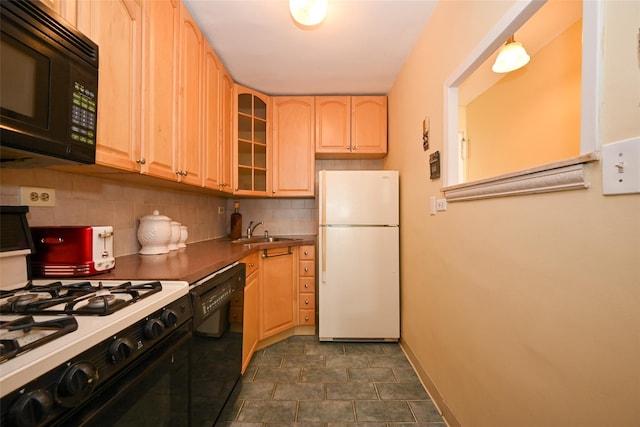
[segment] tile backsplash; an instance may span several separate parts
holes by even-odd
[[[0,168],[0,204],[5,205],[20,205],[20,186],[56,188],[56,207],[30,207],[28,221],[31,226],[52,225],[111,225],[115,228],[114,251],[116,256],[136,253],[140,248],[136,234],[140,218],[157,210],[188,227],[189,236],[187,243],[223,237],[229,234],[230,215],[233,210],[233,201],[238,200],[241,205],[240,211],[243,215],[243,227],[245,231],[250,221],[263,221],[264,225],[255,231],[262,235],[266,229],[271,234],[316,234],[317,224],[317,199],[224,198],[220,196],[133,183],[47,169],[16,169]],[[357,169],[381,169],[382,160],[317,160],[316,170]],[[225,207],[225,214],[218,214],[218,207]]]

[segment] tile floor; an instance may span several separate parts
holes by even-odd
[[[216,426],[235,427],[442,427],[446,425],[419,381],[417,376],[397,343],[347,343],[319,342],[315,336],[295,336],[261,350],[255,354],[246,372],[224,410]]]

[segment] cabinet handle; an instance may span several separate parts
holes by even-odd
[[[253,268],[254,267],[254,263],[249,263],[249,267]]]
[[[309,270],[308,266],[307,268],[306,266],[304,269],[305,272],[308,272]]]
[[[306,250],[303,252],[305,256],[308,256],[309,252]]]
[[[309,284],[307,283],[305,283],[304,287],[308,289],[309,288]]]
[[[305,300],[305,305],[308,305],[309,304],[309,300]]]
[[[305,316],[305,321],[309,321],[310,320],[308,316]]]
[[[146,159],[143,157],[138,159],[137,158],[136,163],[143,165],[146,164]]]

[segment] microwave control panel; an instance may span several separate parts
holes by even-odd
[[[72,117],[71,136],[72,140],[91,145],[95,145],[96,135],[95,137],[96,125],[96,113],[97,109],[95,92],[87,88],[79,82],[75,82],[72,97]]]

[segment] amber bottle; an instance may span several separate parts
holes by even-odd
[[[240,239],[242,232],[242,216],[239,212],[239,208],[240,206],[239,202],[234,202],[234,211],[231,215],[231,226],[230,237],[233,239]]]

